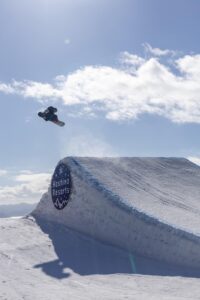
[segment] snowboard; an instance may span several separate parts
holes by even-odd
[[[59,120],[57,121],[50,121],[61,127],[62,127],[66,124],[65,123]]]
[[[39,111],[38,116],[42,118],[46,121],[49,121],[61,127],[62,127],[66,124],[64,122],[59,120],[55,121],[48,119],[50,120],[45,119],[45,112],[40,112]]]

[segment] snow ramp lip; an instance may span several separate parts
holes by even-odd
[[[108,160],[105,159],[86,158],[86,164],[83,158],[68,157],[58,162],[64,164],[69,168],[72,179],[72,189],[68,206],[64,209],[60,211],[56,211],[52,204],[51,193],[46,194],[36,209],[33,214],[39,215],[50,220],[59,222],[64,224],[70,228],[77,230],[102,241],[148,257],[171,263],[193,267],[200,267],[200,236],[182,228],[173,225],[156,217],[151,214],[136,207],[125,198],[109,188],[109,184],[105,184],[106,176],[104,181],[100,180],[93,171],[96,168],[95,161],[101,164],[105,160],[108,168]],[[183,159],[167,159],[167,163],[172,163],[176,162],[185,164],[196,171],[196,166]],[[87,166],[88,161],[90,161],[90,167],[92,166],[93,170]],[[165,159],[158,158],[164,163]],[[155,164],[149,159],[149,163]],[[130,159],[124,157],[125,161]],[[114,167],[118,168],[117,163]],[[140,161],[144,163],[145,159]]]

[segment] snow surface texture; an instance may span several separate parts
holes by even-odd
[[[124,299],[135,300],[184,300],[182,299],[195,300],[200,299],[200,289],[199,278],[190,278],[185,276],[183,271],[175,267],[159,264],[147,259],[140,257],[136,257],[136,262],[135,271],[132,267],[130,256],[128,252],[103,244],[88,237],[68,229],[64,226],[43,220],[28,217],[19,219],[0,219],[0,299],[3,300],[53,300],[57,299],[62,300],[70,299],[79,300],[120,300]]]
[[[172,247],[174,251],[182,252],[186,256],[192,243],[193,247],[190,254],[196,262],[198,258],[196,250],[199,246],[198,223],[196,216],[199,207],[198,203],[199,185],[199,168],[186,160],[180,159],[107,159],[75,158],[71,157],[63,160],[71,170],[73,189],[70,201],[64,210],[58,211],[54,208],[51,197],[50,190],[44,196],[34,212],[29,216],[22,218],[0,218],[0,300],[53,300],[57,299],[62,300],[68,299],[81,300],[119,300],[123,299],[132,300],[200,300],[200,272],[198,268],[190,268],[191,261],[183,263],[185,267],[164,262],[172,258],[172,254],[165,253]],[[157,253],[162,252],[165,257],[159,257],[160,261],[153,258],[157,247]],[[175,200],[181,204],[174,206],[174,195],[178,196]],[[164,204],[162,196],[169,201]],[[151,252],[143,250],[150,247]]]
[[[33,214],[38,219],[48,220],[66,225],[70,228],[90,236],[96,239],[119,247],[126,250],[130,253],[136,253],[154,259],[168,263],[197,268],[200,268],[200,168],[187,160],[182,158],[80,158],[70,157],[60,161],[67,165],[71,171],[73,186],[70,202],[65,209],[58,211],[53,206],[50,190],[43,197]]]

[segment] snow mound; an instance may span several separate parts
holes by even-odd
[[[52,201],[51,188],[42,198],[36,209],[31,213],[34,217],[64,224],[68,227],[104,242],[127,250],[132,253],[137,253],[144,256],[169,263],[199,268],[200,262],[200,167],[183,158],[90,158],[68,157],[58,163],[65,164],[70,171],[72,186],[69,204],[62,210],[56,210]]]

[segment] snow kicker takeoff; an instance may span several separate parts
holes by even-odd
[[[65,124],[65,123],[59,120],[57,115],[55,113],[57,112],[57,108],[55,108],[51,106],[49,107],[43,112],[39,112],[38,115],[38,116],[42,118],[46,121],[50,121],[58,125],[59,126],[64,126]]]

